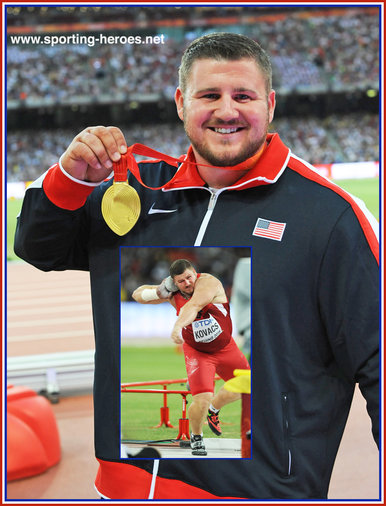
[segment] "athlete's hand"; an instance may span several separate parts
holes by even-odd
[[[182,344],[183,342],[183,340],[181,336],[181,329],[180,327],[175,325],[171,334],[171,337],[173,341],[177,344]]]
[[[169,275],[168,277],[164,279],[161,283],[156,289],[157,294],[159,298],[164,299],[169,299],[173,296],[174,292],[178,291],[178,289],[174,283],[172,278]]]
[[[86,128],[75,137],[63,155],[61,160],[64,170],[76,179],[92,182],[100,182],[110,175],[113,163],[120,160],[122,154],[126,153],[127,149],[127,145],[122,131],[116,127],[95,126]]]

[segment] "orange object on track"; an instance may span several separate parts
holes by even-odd
[[[48,400],[27,387],[19,386],[8,386],[7,391],[7,480],[9,481],[32,476],[43,472],[60,461],[61,456],[60,441],[56,420],[51,406]]]

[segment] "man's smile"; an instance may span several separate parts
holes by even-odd
[[[217,133],[224,134],[231,134],[236,133],[240,131],[244,130],[245,127],[207,127],[211,130]]]

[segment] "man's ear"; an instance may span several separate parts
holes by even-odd
[[[271,123],[273,119],[274,115],[275,108],[276,104],[275,97],[275,91],[273,90],[271,90],[268,97],[268,101],[269,119],[269,123]]]
[[[176,105],[177,113],[180,119],[183,121],[183,103],[184,101],[183,94],[180,88],[178,87],[177,87],[174,98],[175,100]]]

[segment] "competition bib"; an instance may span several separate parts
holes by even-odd
[[[215,318],[211,314],[210,317],[206,319],[199,320],[192,323],[193,334],[195,342],[207,343],[211,342],[217,338],[222,332],[222,330],[219,324]]]

